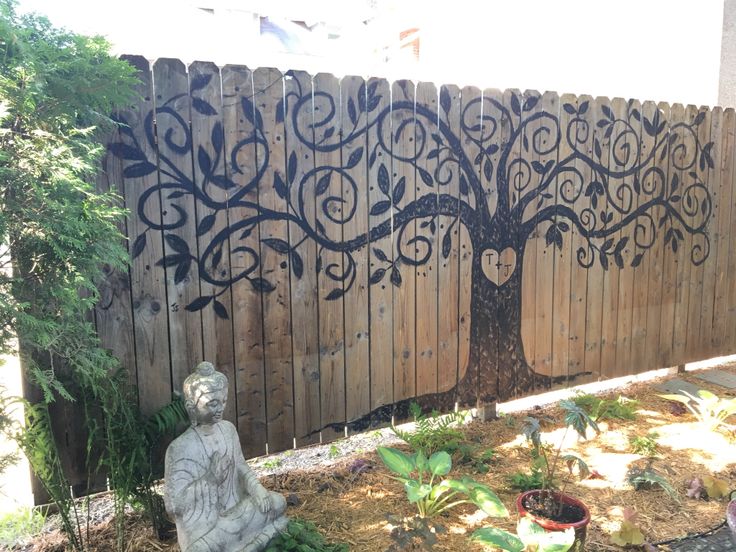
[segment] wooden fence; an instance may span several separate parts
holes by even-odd
[[[209,359],[230,378],[231,390],[226,416],[236,424],[248,457],[333,438],[405,415],[410,399],[442,409],[533,394],[556,386],[578,384],[707,358],[736,350],[736,241],[734,111],[603,98],[396,81],[247,68],[163,59],[150,66],[143,58],[129,57],[141,75],[140,101],[119,114],[121,130],[111,139],[100,186],[118,189],[130,214],[125,227],[132,262],[129,274],[109,273],[95,317],[100,336],[130,370],[146,413],[166,404],[196,363]]]

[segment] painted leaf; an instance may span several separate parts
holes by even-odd
[[[301,257],[297,251],[293,250],[290,253],[290,260],[292,269],[295,276],[299,279],[303,276],[303,261]]]
[[[443,86],[440,91],[440,104],[443,110],[446,114],[449,113],[451,105],[451,100],[449,92],[447,88]]]
[[[279,197],[283,199],[286,199],[288,192],[286,185],[278,172],[274,172],[274,188]]]
[[[200,310],[209,304],[213,300],[214,296],[203,296],[205,297],[200,297],[196,299],[186,306],[185,309],[190,312],[195,312]]]
[[[262,239],[262,243],[279,253],[284,254],[288,252],[290,248],[288,243],[282,239],[276,238],[268,238]]]
[[[220,319],[228,320],[229,318],[228,312],[225,306],[220,302],[215,299],[213,306],[216,314]]]
[[[373,272],[369,279],[369,283],[372,285],[379,283],[383,278],[386,272],[386,269],[382,268],[380,268]]]
[[[294,180],[296,176],[297,166],[297,162],[296,153],[292,152],[289,157],[287,165],[287,177],[289,184],[293,184]]]
[[[385,213],[391,206],[391,202],[387,201],[381,201],[374,204],[370,211],[370,214],[376,216]]]
[[[224,140],[223,128],[221,122],[217,121],[213,126],[211,134],[211,140],[214,151],[218,153],[222,151]]]
[[[198,161],[200,169],[204,175],[209,176],[212,171],[212,162],[211,158],[208,153],[201,144],[198,149]]]
[[[201,220],[199,225],[197,229],[197,236],[201,236],[209,231],[213,226],[215,222],[216,218],[216,214],[211,214],[206,216]]]
[[[402,280],[401,275],[399,269],[395,266],[394,266],[391,271],[390,280],[393,285],[397,287],[401,287]]]
[[[346,168],[350,169],[354,167],[359,163],[362,158],[364,149],[363,147],[360,147],[354,151],[350,154]]]
[[[315,188],[315,195],[317,196],[321,195],[326,192],[329,187],[331,179],[331,172],[328,172],[319,179]]]
[[[519,100],[516,94],[511,94],[511,100],[510,98],[512,110],[517,116],[521,116],[521,108]]]
[[[187,243],[181,238],[173,234],[166,234],[165,239],[168,244],[174,251],[187,255],[189,254],[189,247]]]
[[[379,168],[378,175],[378,185],[380,190],[387,196],[389,196],[390,183],[388,171],[385,165],[381,164]]]
[[[146,161],[129,166],[124,169],[123,174],[126,178],[133,178],[142,177],[152,173],[157,169],[156,165]]]
[[[174,276],[174,283],[178,284],[184,281],[190,269],[191,265],[191,259],[187,258],[177,266]]]
[[[275,290],[275,286],[269,281],[259,277],[248,280],[252,283],[251,284],[256,291],[263,292],[270,292]]]
[[[145,232],[138,236],[133,244],[131,251],[131,255],[132,259],[136,258],[142,253],[145,248],[147,239]]]
[[[212,259],[212,263],[211,265],[213,269],[217,268],[219,265],[222,259],[223,255],[223,249],[221,246],[213,255]]]
[[[393,191],[393,202],[395,206],[400,202],[403,197],[405,192],[406,178],[402,176],[399,180]]]
[[[107,145],[110,152],[117,157],[127,160],[146,161],[147,159],[144,153],[139,149],[124,143],[111,143]]]
[[[424,183],[428,186],[433,186],[433,179],[429,172],[424,169],[417,167],[420,176]]]
[[[327,301],[335,300],[341,297],[345,294],[345,290],[341,288],[336,288],[329,292],[325,298]]]
[[[200,90],[204,88],[208,85],[212,78],[213,74],[208,72],[207,74],[203,74],[197,75],[191,80],[190,85],[190,92],[194,92]]]
[[[203,115],[208,116],[212,116],[217,115],[217,112],[211,104],[200,98],[192,97],[192,107],[198,112]]]

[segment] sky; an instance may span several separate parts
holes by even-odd
[[[435,2],[415,0],[131,0],[124,2],[104,0],[20,0],[21,9],[44,13],[56,24],[81,33],[102,34],[112,42],[116,53],[142,54],[150,59],[176,56],[187,62],[197,59],[224,64],[229,63],[333,73],[400,78],[485,87],[526,89],[708,105],[717,102],[723,0],[502,0]],[[310,25],[323,20],[329,26],[320,33],[295,30],[299,54],[289,53],[282,43],[261,37],[258,19],[250,11],[277,21],[302,20]],[[419,61],[395,48],[387,50],[381,45],[396,44],[400,30],[419,27],[421,44]]]

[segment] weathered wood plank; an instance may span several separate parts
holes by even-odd
[[[367,116],[365,111],[359,108],[365,103],[366,88],[365,82],[361,77],[347,76],[342,79],[340,102],[341,115],[342,161],[343,170],[341,195],[345,201],[344,209],[357,209],[350,220],[344,212],[343,241],[352,239],[369,232],[368,191],[365,182],[368,155],[365,154],[367,143],[366,126]],[[370,412],[369,314],[368,293],[368,247],[364,246],[351,253],[356,268],[354,281],[344,300],[345,315],[345,355],[346,415],[349,421]]]
[[[458,308],[459,294],[459,230],[458,209],[453,216],[439,217],[437,225],[439,234],[437,244],[439,254],[438,271],[438,307],[437,322],[438,344],[438,391],[447,391],[457,383],[458,373],[458,356],[459,314]],[[453,135],[460,136],[461,99],[458,87],[450,85],[443,85],[440,90],[440,94],[449,98],[449,109],[440,109],[439,115],[440,123],[446,125]],[[458,200],[460,196],[460,171],[449,162],[439,167],[438,188],[440,194],[446,194]],[[450,151],[444,149],[439,153],[440,164],[452,155]]]
[[[291,283],[291,304],[294,375],[294,402],[296,445],[300,446],[319,442],[321,425],[320,414],[319,327],[317,267],[317,245],[298,224],[289,223]],[[290,71],[285,79],[286,114],[285,119],[286,144],[289,155],[287,160],[287,179],[290,203],[289,212],[296,214],[302,192],[310,199],[304,202],[304,217],[312,229],[315,225],[314,170],[313,129],[312,76],[302,71]],[[294,174],[290,176],[288,169],[290,161],[294,167]]]
[[[590,365],[586,364],[586,344],[589,312],[587,307],[589,271],[581,266],[579,260],[580,252],[588,252],[588,241],[576,224],[571,224],[569,238],[572,256],[571,263],[572,269],[570,283],[570,314],[568,375],[570,384],[577,384],[598,379],[597,362]],[[593,155],[593,141],[596,125],[593,116],[594,99],[590,96],[583,95],[578,98],[573,106],[576,111],[577,123],[569,129],[569,133],[563,134],[562,139],[574,145],[575,149],[591,159]],[[570,197],[577,206],[576,211],[582,213],[591,206],[591,194],[587,193],[593,179],[592,172],[589,164],[581,158],[576,158],[574,166],[580,179],[579,189],[575,186],[574,175],[570,186],[572,193]],[[557,193],[566,193],[564,188]],[[562,102],[563,112],[566,103]],[[601,320],[594,316],[593,320]]]
[[[533,242],[536,248],[535,279],[535,372],[554,378],[552,361],[555,281],[555,245],[553,241],[548,241],[546,233],[551,226],[564,221],[556,220],[549,223],[541,221],[537,215],[540,210],[555,203],[555,194],[553,190],[550,197],[541,194],[538,200],[532,202],[529,207],[535,212],[537,237]],[[555,130],[552,118],[559,119],[559,98],[556,93],[546,92],[539,99],[537,105],[539,112],[548,114],[538,120],[538,124],[529,137],[529,153],[534,162],[540,163],[536,167],[553,166],[557,164],[557,148],[551,147],[555,140]],[[530,162],[531,188],[538,187],[544,180],[544,174],[535,169],[535,165]],[[523,115],[530,116],[536,112],[532,109]],[[550,387],[546,385],[538,385],[540,389]],[[534,92],[536,98],[540,96]],[[533,243],[529,241],[528,247]]]
[[[272,184],[276,179],[287,180],[283,103],[283,81],[281,72],[271,68],[258,68],[253,75],[255,108],[261,117],[256,119],[256,127],[262,122],[262,135],[268,146],[269,163],[258,190],[259,210],[263,219],[259,222],[260,232],[260,258],[261,278],[274,288],[262,294],[263,312],[264,349],[267,402],[268,449],[269,453],[293,447],[294,430],[293,405],[293,373],[290,298],[290,271],[288,257],[283,254],[283,245],[289,243],[288,222],[269,216],[269,213],[283,213],[287,211],[287,204]]]
[[[139,403],[143,414],[150,414],[170,401],[172,389],[168,315],[164,269],[156,264],[165,256],[161,229],[150,229],[145,220],[161,223],[161,202],[160,191],[146,196],[146,191],[158,185],[158,176],[155,171],[141,177],[127,176],[123,179],[126,195],[126,201],[131,213],[128,219],[128,235],[132,244],[131,287],[137,371],[137,380],[139,387]],[[128,126],[120,129],[125,144],[138,147],[149,162],[155,163],[156,157],[155,137],[152,125],[154,106],[151,71],[148,63],[143,57],[124,57],[137,70],[140,83],[138,90],[140,100],[120,112],[121,121]],[[132,166],[136,162],[126,162],[126,167]],[[149,116],[151,121],[146,129],[146,120]]]
[[[560,218],[557,222],[563,222],[565,226],[557,224],[563,237],[561,247],[553,247],[554,263],[553,282],[552,339],[551,366],[552,386],[566,385],[570,370],[572,277],[573,271],[577,270],[573,265],[574,260],[572,246],[573,238],[572,234],[574,225],[568,220]],[[565,199],[575,198],[582,199],[584,186],[574,172],[562,172],[563,167],[574,168],[573,146],[564,135],[571,124],[572,133],[576,131],[577,124],[574,119],[578,106],[576,95],[564,94],[559,99],[559,113],[557,131],[548,136],[548,140],[558,140],[556,164],[560,167],[560,171],[547,192],[554,197],[547,198],[553,204],[566,204]],[[573,114],[566,106],[573,107]]]
[[[620,271],[614,262],[614,257],[611,253],[619,242],[621,235],[619,231],[610,234],[600,247],[599,260],[605,259],[606,268],[603,278],[603,295],[601,345],[601,373],[604,378],[610,378],[618,375],[616,360],[618,320],[620,314],[618,307],[620,280]],[[623,156],[616,139],[620,131],[616,127],[624,123],[619,122],[626,119],[626,102],[621,98],[614,98],[610,103],[610,107],[615,120],[613,133],[607,136],[604,132],[601,141],[602,151],[608,151],[608,168],[609,172],[625,170]],[[607,187],[606,201],[601,208],[610,219],[606,226],[614,226],[622,220],[623,201],[617,192],[622,185],[620,178],[609,178],[606,183]],[[611,247],[604,252],[605,245],[610,243]]]
[[[413,268],[416,280],[416,383],[417,395],[437,392],[438,360],[437,320],[438,314],[438,284],[437,280],[439,256],[438,245],[437,217],[432,216],[416,219],[415,234],[428,242],[416,242],[415,253],[417,260],[428,257],[425,263]],[[427,195],[434,196],[434,202],[438,201],[438,187],[433,177],[437,166],[437,157],[429,157],[428,152],[436,146],[430,134],[435,131],[438,124],[438,92],[434,83],[420,82],[416,88],[416,109],[415,144],[418,170],[424,170],[424,174],[432,178],[431,187],[421,178],[415,178],[415,196],[419,198]]]
[[[323,247],[318,253],[319,272],[318,276],[319,308],[321,423],[322,427],[333,424],[332,428],[324,429],[321,435],[323,443],[344,436],[345,408],[345,372],[343,290],[344,281],[340,279],[349,268],[344,255]],[[321,72],[313,78],[314,96],[314,139],[321,147],[315,150],[316,180],[315,194],[316,200],[316,217],[323,225],[325,238],[333,242],[342,242],[341,204],[328,198],[341,196],[342,188],[341,180],[333,168],[341,165],[339,144],[340,116],[339,108],[340,96],[339,81],[332,75]],[[327,185],[322,191],[320,182]]]
[[[664,250],[663,263],[663,280],[660,325],[660,332],[659,349],[660,355],[659,367],[671,366],[678,363],[678,357],[674,352],[673,341],[676,305],[678,263],[676,254],[672,250],[671,244],[665,243],[663,232],[668,229],[662,226],[659,238],[662,242]],[[675,174],[679,180],[682,172],[678,167],[682,165],[675,159],[681,156],[676,146],[681,142],[679,138],[671,138],[672,134],[677,135],[675,124],[686,121],[684,107],[680,104],[673,104],[670,109],[670,130],[667,179],[663,185],[669,186]]]
[[[658,279],[652,287],[653,296],[650,296],[650,265],[652,261],[652,249],[644,247],[656,239],[656,219],[650,208],[648,215],[653,218],[640,217],[632,223],[633,227],[629,235],[631,254],[626,258],[627,270],[631,271],[634,286],[633,293],[631,341],[631,355],[630,370],[638,373],[648,369],[646,358],[649,328],[648,327],[648,307],[655,294],[658,302],[662,284]],[[652,184],[657,182],[656,164],[658,147],[667,135],[666,131],[654,137],[641,129],[642,118],[652,121],[658,108],[653,102],[644,102],[639,108],[639,127],[638,132],[641,137],[639,151],[638,162],[644,164],[635,176],[639,192],[635,190],[638,206],[644,205],[649,199],[647,191],[651,189]],[[637,228],[641,223],[641,230],[637,235]],[[635,260],[641,254],[637,265]]]
[[[710,237],[708,257],[700,267],[702,274],[702,289],[700,301],[700,308],[693,313],[699,327],[697,343],[690,351],[691,358],[696,359],[706,358],[713,353],[711,338],[715,330],[713,320],[716,280],[716,271],[718,266],[721,220],[730,216],[731,206],[723,203],[724,190],[722,184],[723,172],[721,168],[723,153],[723,137],[721,133],[723,126],[723,109],[715,106],[710,112],[710,135],[707,142],[714,142],[709,154],[713,163],[712,169],[706,162],[707,176],[705,183],[711,196],[713,208],[713,215],[710,222]],[[695,244],[705,245],[702,238],[695,238]],[[707,124],[705,120],[701,125]],[[707,147],[707,143],[702,146]]]
[[[459,235],[459,297],[458,302],[459,324],[458,347],[458,377],[459,381],[469,378],[473,380],[468,384],[474,391],[473,397],[466,401],[461,397],[457,397],[462,406],[475,406],[477,401],[478,373],[468,373],[470,348],[471,302],[473,251],[473,247],[468,230],[464,225],[459,223],[458,227]],[[461,91],[461,146],[466,157],[471,160],[475,161],[480,153],[480,143],[482,136],[482,95],[478,87],[464,87]],[[462,200],[466,198],[471,207],[477,207],[479,201],[471,191],[468,195],[461,195]],[[481,168],[479,162],[473,167],[479,176]]]
[[[369,280],[371,284],[369,290],[370,312],[370,330],[371,410],[393,403],[393,306],[392,299],[393,287],[390,280],[394,258],[394,251],[391,234],[370,241],[369,256]],[[367,81],[366,92],[366,107],[369,123],[373,123],[368,130],[366,155],[368,159],[368,208],[369,214],[380,202],[391,201],[391,158],[390,153],[392,145],[390,123],[390,115],[384,118],[385,111],[390,109],[391,92],[389,83],[383,79],[372,78]],[[369,224],[373,226],[391,216],[392,208],[385,212],[369,216]],[[376,424],[385,423],[389,416],[385,415],[383,419],[374,421]]]
[[[265,454],[267,449],[266,397],[265,389],[262,296],[252,283],[252,279],[260,276],[258,268],[260,233],[256,217],[258,209],[258,184],[267,163],[267,145],[260,130],[256,128],[253,98],[253,74],[247,67],[227,65],[222,70],[223,120],[225,150],[233,154],[226,165],[226,174],[238,188],[238,199],[229,205],[230,231],[229,249],[230,267],[233,280],[231,287],[234,343],[235,380],[238,431],[245,456],[250,457]]]
[[[674,244],[672,249],[676,256],[678,265],[674,331],[673,336],[673,353],[677,365],[685,362],[689,355],[688,348],[692,341],[690,324],[694,323],[696,312],[690,313],[690,297],[697,298],[693,303],[693,308],[700,309],[699,301],[702,294],[702,275],[699,267],[695,267],[690,260],[690,252],[693,245],[693,238],[691,234],[675,225],[674,229],[680,231],[683,239],[677,240],[676,252]],[[680,177],[682,185],[686,186],[693,178],[688,173],[696,170],[698,157],[697,152],[697,143],[688,141],[687,153],[683,155],[685,159]],[[694,105],[688,105],[686,109],[686,122],[690,125],[694,120],[700,110]],[[678,208],[685,221],[689,224],[694,223],[694,218],[681,200]],[[709,135],[710,121],[706,124],[700,125],[697,131],[699,140],[704,127],[707,127],[705,138]],[[703,170],[697,169],[698,178],[703,179]],[[697,339],[699,316],[698,321],[695,325],[695,334]],[[673,245],[674,239],[668,244]],[[675,236],[679,237],[676,231]]]
[[[203,360],[202,325],[201,311],[186,310],[201,295],[199,269],[196,263],[191,263],[191,256],[197,254],[196,219],[194,195],[186,193],[180,196],[175,193],[193,185],[193,165],[191,145],[190,116],[191,103],[186,66],[178,59],[158,59],[153,66],[156,100],[156,131],[159,159],[159,181],[161,185],[161,219],[164,226],[164,260],[169,317],[169,337],[172,371],[172,385],[175,390],[181,390],[183,382],[197,364]],[[181,270],[189,264],[189,271]]]
[[[665,254],[664,240],[658,227],[652,247],[644,254],[649,258],[649,272],[647,290],[647,323],[645,365],[649,368],[660,368],[664,366],[662,354],[660,352],[660,337],[664,292],[665,266],[664,262]],[[669,146],[671,123],[671,116],[669,104],[661,103],[649,113],[649,121],[653,120],[654,114],[658,113],[661,120],[666,121],[664,130],[657,136],[656,143],[657,151],[654,161],[654,169],[648,178],[642,179],[642,190],[651,189],[653,195],[669,184]],[[652,210],[652,217],[657,225],[664,213],[664,209],[660,207]]]
[[[120,362],[120,366],[127,371],[129,384],[137,386],[134,325],[132,306],[130,270],[118,270],[106,263],[103,267],[104,280],[98,285],[99,293],[99,300],[94,309],[94,315],[97,333],[103,346],[111,352]],[[112,192],[118,194],[119,198],[115,205],[126,209],[126,194],[122,159],[108,151],[101,161],[101,169],[96,178],[96,189],[103,193]],[[116,223],[118,229],[125,238],[122,244],[130,254],[133,241],[128,236],[128,220],[122,219]],[[124,135],[116,130],[104,139],[106,143],[121,143]]]
[[[619,288],[616,339],[615,369],[613,373],[615,377],[626,375],[637,368],[632,367],[632,335],[635,292],[635,271],[629,266],[635,250],[634,242],[637,222],[633,221],[624,226],[619,233],[614,251],[619,251],[614,256],[611,263],[612,269],[619,271]],[[621,135],[617,150],[622,162],[620,166],[627,174],[621,179],[620,190],[624,209],[623,218],[635,212],[639,206],[640,194],[636,193],[635,180],[640,177],[638,171],[630,174],[632,168],[641,162],[641,119],[636,117],[635,113],[641,113],[641,104],[635,100],[629,100],[623,113],[624,120],[633,133],[627,132]]]
[[[391,275],[399,278],[398,285],[393,285],[394,375],[394,401],[416,396],[416,277],[414,269],[411,264],[417,257],[414,246],[408,242],[416,236],[417,221],[413,220],[402,226],[394,227],[394,243],[399,259]],[[392,138],[393,150],[392,183],[392,202],[397,211],[402,209],[416,198],[415,168],[409,163],[401,160],[415,158],[415,124],[414,120],[415,86],[413,82],[406,80],[394,82],[392,86]],[[400,201],[394,201],[400,196]],[[403,187],[404,193],[399,192]]]
[[[213,296],[209,306],[201,310],[204,358],[214,363],[217,369],[228,377],[230,384],[229,397],[224,414],[225,418],[237,423],[237,395],[235,385],[235,366],[233,342],[232,305],[231,287],[227,284],[231,279],[229,247],[229,234],[226,230],[229,226],[228,198],[235,189],[228,181],[225,170],[227,153],[224,147],[223,120],[220,73],[217,66],[210,62],[195,61],[189,67],[189,88],[193,104],[191,112],[192,148],[197,160],[194,164],[194,186],[201,191],[205,202],[201,197],[196,203],[196,232],[200,263],[200,281],[201,297]]]
[[[731,267],[732,263],[731,254],[731,237],[732,219],[736,216],[733,208],[734,196],[735,155],[736,139],[736,112],[731,108],[724,110],[721,137],[722,143],[720,153],[720,162],[717,166],[721,172],[721,188],[720,207],[721,211],[717,230],[718,236],[716,281],[713,324],[714,328],[711,342],[714,354],[723,354],[729,351],[729,322],[731,318],[729,299],[729,287],[733,278],[729,278],[731,268],[736,270],[736,266]]]

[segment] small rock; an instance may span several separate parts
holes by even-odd
[[[331,487],[329,483],[325,482],[318,487],[318,492],[322,493],[330,489]]]
[[[287,505],[292,506],[298,506],[301,502],[298,496],[294,493],[289,493],[291,494],[287,495],[286,500]]]

